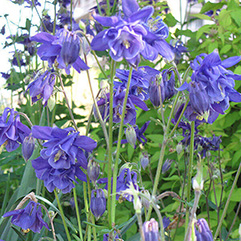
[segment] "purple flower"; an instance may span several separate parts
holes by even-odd
[[[34,103],[41,99],[44,106],[46,106],[49,99],[53,92],[54,85],[55,83],[56,77],[54,73],[48,70],[47,70],[42,74],[36,74],[35,78],[34,76],[34,81],[29,84],[26,91],[29,90],[29,93],[32,98],[32,102]]]
[[[144,152],[141,154],[140,161],[141,165],[144,170],[148,165],[149,163],[150,162],[148,153]]]
[[[224,111],[228,109],[229,105],[229,101],[237,102],[241,102],[241,94],[237,92],[234,88],[235,84],[235,80],[241,80],[241,75],[235,75],[232,71],[225,69],[237,64],[241,60],[240,56],[231,57],[221,62],[218,52],[215,51],[210,54],[202,54],[196,57],[191,65],[193,72],[191,77],[193,82],[197,83],[200,87],[203,95],[205,95],[205,104],[201,108],[205,107],[209,113],[207,121],[208,123],[212,123],[215,121],[219,114],[224,114]],[[192,102],[191,105],[192,109],[188,108],[185,114],[185,116],[191,120],[193,120],[193,115],[195,118],[195,113],[193,113],[197,111],[197,108],[193,106],[202,101],[196,99],[196,103],[192,106]],[[188,89],[189,85],[185,83],[178,89],[181,90]],[[206,103],[209,102],[209,107],[207,108],[208,104]]]
[[[81,70],[85,70],[89,68],[78,55],[76,59],[77,53],[74,53],[74,57],[69,57],[68,61],[72,63],[67,66],[66,65],[65,60],[67,59],[63,59],[63,54],[66,54],[66,45],[70,47],[70,45],[73,53],[73,49],[74,49],[78,50],[78,46],[76,49],[77,40],[78,42],[76,34],[65,29],[61,29],[59,30],[58,30],[55,36],[52,35],[48,33],[44,32],[39,33],[32,37],[31,36],[31,41],[34,41],[42,43],[42,44],[38,49],[37,53],[40,57],[43,60],[47,60],[50,67],[54,64],[55,60],[56,61],[58,62],[58,68],[63,69],[65,69],[66,73],[70,75],[70,70],[71,64],[75,70],[80,73]],[[66,37],[68,37],[68,39],[67,45],[66,43]],[[70,39],[75,40],[75,41],[70,42]],[[72,45],[73,43],[74,47]],[[67,36],[72,36],[70,37]],[[74,61],[75,58],[76,60]]]
[[[128,190],[131,183],[132,183],[135,189],[138,190],[139,190],[139,188],[137,184],[137,173],[134,171],[132,171],[128,168],[123,168],[117,178],[117,183],[116,192],[119,193],[126,190],[127,188]],[[116,199],[122,198],[131,202],[133,201],[133,196],[127,193],[122,196],[119,194],[116,195]],[[102,178],[97,181],[98,184],[106,183],[105,189],[107,190],[108,184],[108,179],[106,178]],[[113,179],[112,177],[112,181],[113,183]]]
[[[150,81],[149,89],[148,89],[150,100],[154,106],[159,107],[161,103],[160,104],[160,100],[162,100],[162,103],[166,100],[170,99],[173,95],[177,92],[175,88],[175,75],[173,71],[171,70],[163,70],[162,73],[162,77],[160,81],[156,78],[152,78]],[[170,78],[168,80],[168,74],[170,74]]]
[[[30,39],[28,34],[24,34],[21,36],[25,38],[24,39],[23,41],[19,41],[19,43],[24,45],[24,49],[27,50],[31,57],[32,56],[33,56],[35,52],[35,45]]]
[[[113,241],[123,241],[123,240],[119,238],[118,233],[117,235],[116,231],[114,231],[114,237]],[[109,234],[104,234],[103,237],[103,241],[109,241]]]
[[[87,169],[87,173],[90,180],[95,183],[99,176],[100,172],[100,165],[96,162],[91,159],[90,159],[88,163]]]
[[[106,209],[106,200],[104,192],[102,189],[98,189],[96,190],[92,190],[91,195],[90,209],[93,214],[96,218],[97,220],[102,216]]]
[[[149,221],[144,222],[143,227],[143,231],[145,239],[145,241],[159,241],[159,226],[157,221],[153,218]]]
[[[41,204],[37,203],[33,202],[35,201],[30,201],[24,209],[20,209],[11,211],[4,214],[3,217],[7,217],[12,216],[12,221],[11,219],[12,224],[13,224],[20,227],[24,230],[28,230],[29,229],[36,233],[36,232],[40,233],[41,230],[44,225],[47,229],[49,229],[48,225],[42,218]]]
[[[139,66],[137,70],[133,70],[132,74],[131,79],[129,94],[137,97],[141,100],[143,101],[148,99],[149,97],[148,90],[151,79],[160,74],[160,72],[148,66]],[[122,82],[117,82],[117,81],[114,83],[116,88],[119,86],[126,87],[128,81],[129,71],[125,70],[117,69],[116,72],[116,77]]]
[[[91,44],[92,48],[95,50],[102,51],[110,49],[109,55],[116,61],[121,61],[124,57],[129,63],[137,66],[140,60],[140,55],[149,60],[154,60],[159,53],[169,60],[173,60],[171,48],[164,40],[168,34],[168,30],[161,20],[153,20],[150,18],[154,11],[153,6],[148,6],[140,9],[136,0],[122,0],[122,5],[124,16],[103,17],[99,15],[95,15],[94,17],[99,23],[105,27],[110,27],[110,28],[102,31],[96,35]],[[151,25],[155,25],[152,29],[150,25],[148,22],[152,21]]]
[[[5,146],[7,151],[11,152],[18,148],[20,144],[24,143],[23,142],[25,137],[29,135],[31,131],[28,127],[20,122],[20,116],[14,111],[15,110],[8,107],[6,107],[3,113],[1,117],[0,115],[0,146]]]
[[[195,229],[195,233],[196,235],[197,241],[213,241],[213,237],[209,227],[206,220],[202,218],[197,221],[196,225],[198,228],[198,230]]]
[[[57,127],[51,128],[52,127],[32,126],[32,137],[47,141],[43,145],[44,149],[41,150],[40,154],[41,156],[31,162],[35,170],[36,175],[39,179],[44,180],[45,186],[51,193],[55,187],[62,190],[63,194],[64,193],[70,192],[74,186],[73,181],[75,181],[75,176],[81,180],[86,182],[86,176],[80,168],[80,166],[85,169],[87,168],[87,160],[86,155],[94,149],[97,145],[95,141],[88,137],[84,136],[79,136],[79,132],[77,132],[72,128],[61,129]]]

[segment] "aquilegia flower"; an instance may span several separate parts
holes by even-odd
[[[206,220],[202,218],[200,219],[196,222],[196,226],[198,227],[198,230],[195,229],[195,232],[197,241],[213,241],[213,237],[209,227]]]
[[[177,92],[175,88],[175,75],[173,71],[164,69],[161,74],[161,78],[160,80],[157,78],[153,78],[150,80],[149,89],[148,89],[150,100],[154,106],[159,107],[161,103],[160,102],[160,101],[164,102],[164,101],[169,99]],[[169,76],[170,74],[170,78]]]
[[[85,70],[89,68],[79,56],[78,52],[80,43],[78,39],[79,38],[76,34],[65,29],[61,29],[57,31],[55,36],[45,32],[41,32],[30,38],[30,40],[42,43],[42,44],[38,49],[37,53],[42,60],[47,60],[50,67],[52,67],[55,61],[59,62],[58,63],[58,68],[65,69],[66,73],[70,75],[70,67],[72,66],[79,74],[81,70]]]
[[[43,145],[44,149],[42,149],[39,157],[31,162],[36,172],[36,176],[40,179],[44,181],[44,184],[48,190],[48,191],[52,192],[55,188],[61,189],[63,193],[70,192],[74,186],[73,181],[74,183],[76,177],[83,181],[86,181],[86,176],[80,168],[81,167],[85,169],[87,168],[87,160],[86,155],[94,149],[97,145],[95,141],[90,138],[86,136],[79,136],[79,132],[77,132],[72,128],[61,129],[57,127],[51,128],[52,127],[34,126],[32,128],[32,137],[47,141]]]
[[[193,120],[197,117],[204,117],[207,121],[208,123],[212,123],[215,121],[219,114],[224,114],[224,111],[228,109],[229,105],[229,101],[237,102],[241,102],[241,94],[237,92],[234,88],[235,84],[235,80],[241,80],[241,75],[235,75],[232,71],[225,69],[237,64],[241,60],[241,56],[237,56],[231,57],[223,61],[222,62],[217,51],[215,51],[210,54],[202,54],[196,57],[191,65],[192,70],[193,68],[192,80],[191,84],[184,83],[179,89],[180,90],[188,89],[190,96],[190,103],[187,108],[185,115],[189,120]],[[207,113],[203,116],[203,112]],[[199,90],[201,92],[198,94]]]
[[[102,216],[106,209],[106,200],[104,192],[102,189],[95,189],[97,190],[92,190],[91,195],[90,205],[90,209],[93,214],[96,218],[97,220]]]
[[[44,106],[46,106],[48,102],[48,100],[52,94],[55,83],[56,77],[54,73],[52,71],[46,70],[43,74],[39,74],[37,73],[34,78],[34,81],[29,84],[26,91],[29,90],[29,93],[32,98],[32,102],[34,103],[41,99]]]
[[[29,229],[36,233],[36,232],[40,233],[41,230],[44,225],[47,229],[49,229],[48,225],[42,218],[41,204],[37,203],[33,201],[30,201],[24,209],[19,209],[8,212],[3,215],[3,217],[7,217],[12,216],[12,221],[11,219],[12,224],[13,224],[20,227],[24,230],[26,231]]]
[[[110,27],[110,28],[102,31],[95,36],[91,44],[93,50],[103,51],[109,49],[110,49],[109,53],[112,59],[116,61],[121,61],[124,57],[129,63],[137,66],[140,61],[140,55],[149,60],[154,60],[159,53],[169,60],[174,59],[171,48],[164,40],[168,34],[168,29],[165,24],[163,24],[161,20],[152,20],[151,17],[154,11],[153,6],[147,6],[142,9],[140,9],[136,0],[122,0],[122,7],[124,16],[103,17],[99,15],[94,15],[94,17],[99,23],[105,27]],[[153,23],[149,24],[151,20]]]
[[[26,125],[22,124],[20,120],[20,116],[12,109],[8,107],[6,107],[3,112],[2,116],[0,116],[0,147],[6,146],[5,147],[8,152],[11,152],[15,150],[19,147],[19,145],[23,143],[25,137],[29,135],[31,131],[30,130]]]

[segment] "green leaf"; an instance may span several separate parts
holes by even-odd
[[[207,2],[202,8],[200,12],[200,13],[204,13],[210,10],[214,10],[212,11],[217,10],[222,8],[222,6],[226,3],[215,3]]]
[[[232,18],[240,28],[241,24],[241,11],[239,10],[235,10],[237,11],[231,11],[230,14]]]
[[[171,13],[168,13],[165,18],[164,21],[167,25],[167,26],[172,27],[173,27],[177,24],[177,20],[175,19]]]
[[[196,40],[199,40],[202,34],[204,33],[208,33],[212,27],[214,25],[205,25],[200,28],[199,29],[196,34]]]
[[[205,20],[211,20],[211,17],[208,16],[204,14],[198,13],[196,14],[190,14],[190,16]]]
[[[221,54],[226,54],[232,47],[232,45],[228,44],[226,45],[225,45],[221,48],[220,53]]]
[[[215,42],[211,42],[208,46],[208,53],[212,53],[214,50],[218,48],[218,43],[216,40]]]

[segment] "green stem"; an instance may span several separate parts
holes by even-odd
[[[110,1],[108,0],[106,0],[107,6],[107,16],[110,16]]]
[[[87,76],[88,81],[92,97],[96,111],[102,128],[105,138],[107,146],[108,148],[109,144],[109,139],[108,134],[106,128],[105,122],[104,122],[100,112],[99,109],[98,105],[96,101],[96,99],[94,95],[92,86],[90,78],[90,75],[88,70],[86,70]],[[84,55],[85,62],[87,65],[87,59],[86,55]]]
[[[76,190],[76,188],[73,188],[73,191],[75,206],[77,219],[79,231],[79,236],[81,240],[82,241],[83,241],[82,229],[81,224],[79,209],[77,197]]]
[[[190,240],[192,225],[195,215],[198,205],[201,194],[201,190],[195,190],[195,195],[194,204],[192,209],[190,218],[187,230],[185,237],[185,241],[189,241]]]
[[[179,123],[180,123],[181,119],[182,118],[185,111],[189,102],[189,96],[188,99],[187,99],[185,104],[179,117],[174,127],[170,133],[169,136],[171,137],[174,133],[177,128]]]
[[[238,180],[241,170],[241,163],[240,161],[239,167],[236,174],[233,184],[231,189],[227,200],[223,211],[222,216],[218,224],[218,226],[215,233],[214,238],[213,240],[215,241],[216,240],[221,228],[224,218],[226,215],[226,214],[229,204],[232,194]]]
[[[191,129],[190,146],[189,160],[188,169],[188,174],[187,191],[187,202],[188,204],[191,200],[191,182],[193,166],[194,147],[194,141],[195,125],[195,121],[192,121],[191,124]],[[186,232],[188,231],[189,213],[189,207],[187,206],[186,210],[185,227]]]
[[[84,202],[85,206],[86,218],[87,222],[89,219],[89,208],[87,194],[87,186],[86,182],[83,182],[83,186]],[[87,224],[86,230],[85,234],[84,241],[86,240],[86,238],[88,231],[90,228],[89,229],[89,224]]]
[[[114,83],[113,83],[115,71],[116,63],[113,59],[111,63],[111,69],[110,88],[109,107],[109,139],[108,158],[108,163],[107,168],[108,168],[107,172],[108,176],[108,195],[107,202],[108,218],[109,226],[110,230],[112,228],[111,221],[111,186],[112,168],[112,156],[113,138],[113,93]]]
[[[131,67],[129,73],[128,79],[125,96],[124,99],[122,112],[121,116],[121,120],[119,129],[117,146],[116,155],[114,166],[113,177],[112,199],[111,206],[111,221],[112,225],[115,225],[115,220],[116,204],[115,206],[116,198],[116,191],[117,181],[118,165],[120,153],[120,149],[122,136],[123,127],[126,109],[127,99],[128,97],[131,80],[132,73],[133,69],[133,67]]]
[[[91,222],[93,225],[92,230],[93,228],[93,233],[94,241],[97,241],[97,237],[96,233],[95,222],[94,217],[92,213],[93,212],[90,212]],[[87,176],[88,193],[89,201],[90,203],[91,201],[91,191],[90,180]]]
[[[54,189],[55,198],[56,198],[58,205],[58,206],[60,213],[63,223],[64,227],[67,237],[68,241],[71,241],[71,239],[67,225],[65,219],[64,213],[59,199],[58,196],[56,189]]]
[[[73,0],[71,0],[70,7],[70,29],[72,32],[73,15]]]
[[[64,94],[66,103],[69,111],[70,116],[76,130],[77,132],[78,130],[78,128],[73,115],[68,99],[67,95],[65,91],[63,82],[61,77],[59,76],[58,75],[60,82],[61,86],[63,94]]]
[[[157,191],[158,185],[159,183],[162,166],[165,153],[166,145],[167,147],[168,138],[167,138],[170,127],[172,116],[173,116],[175,107],[178,101],[180,95],[180,91],[179,91],[176,96],[173,106],[170,113],[166,128],[165,127],[163,141],[160,153],[157,169],[154,183],[153,188],[152,195],[155,196]],[[150,206],[148,210],[147,217],[146,215],[146,220],[149,220],[151,216],[152,206]]]
[[[56,27],[56,23],[57,19],[56,15],[57,9],[56,10],[57,0],[55,0],[54,3],[54,20],[53,31],[53,35],[55,35]]]

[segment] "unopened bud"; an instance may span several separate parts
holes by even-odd
[[[197,190],[201,191],[203,188],[204,181],[203,178],[203,167],[200,161],[197,164],[197,173],[193,179],[192,181],[193,187],[193,189],[199,191]]]
[[[34,150],[35,144],[35,139],[30,135],[26,137],[25,138],[22,145],[22,153],[25,160],[26,161],[28,161],[32,154]]]
[[[167,159],[164,163],[162,167],[162,174],[163,174],[169,170],[171,166],[171,165],[174,160]]]
[[[89,160],[87,168],[87,172],[88,176],[92,182],[96,182],[97,178],[98,179],[100,171],[100,167],[98,163],[91,159],[92,160]]]
[[[94,216],[98,219],[102,216],[106,209],[106,200],[105,195],[102,189],[98,189],[96,190],[92,190],[91,194],[91,198],[90,209]]]
[[[133,148],[135,148],[136,142],[136,132],[133,126],[127,126],[129,127],[125,130],[126,138],[129,144],[131,144]]]
[[[145,169],[148,165],[150,161],[149,162],[149,157],[148,153],[143,152],[140,157],[140,162],[143,169]]]
[[[143,190],[140,192],[144,195],[141,196],[141,201],[143,206],[147,209],[149,208],[150,204],[151,196],[148,190]]]

